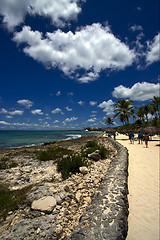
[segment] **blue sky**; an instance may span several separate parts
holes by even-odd
[[[114,105],[121,97],[133,100],[135,106],[143,106],[154,96],[159,96],[158,80],[159,76],[159,45],[160,41],[159,16],[159,0],[136,0],[132,1],[124,0],[120,1],[92,0],[13,0],[0,0],[0,80],[1,84],[0,91],[0,129],[80,129],[87,127],[105,127],[105,118],[114,116]],[[120,124],[117,118],[114,123]]]

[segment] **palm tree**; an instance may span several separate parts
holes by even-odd
[[[134,117],[134,108],[137,108],[133,106],[131,106],[131,103],[134,101],[123,99],[121,99],[117,101],[119,102],[114,105],[115,107],[114,113],[115,112],[117,112],[114,116],[115,119],[118,115],[120,117],[120,121],[124,124],[122,125],[129,123],[129,120],[130,116]]]
[[[145,106],[139,108],[137,112],[137,115],[140,119],[141,120],[144,122],[145,120],[145,118],[148,124],[148,115],[150,112],[153,116],[153,110],[151,109],[150,104],[146,104]]]
[[[144,114],[146,118],[147,124],[148,122],[148,115],[151,111],[150,104],[146,104],[143,108],[144,110]]]
[[[160,97],[155,97],[155,96],[151,99],[149,100],[151,100],[150,107],[150,111],[153,117],[154,115],[155,117],[152,122],[153,125],[159,127],[160,125]]]
[[[158,117],[156,118],[160,117],[160,97],[153,96],[153,97],[154,98],[150,99],[152,103],[150,104],[152,112],[152,114],[155,114],[155,117]]]
[[[124,115],[122,113],[119,115],[120,123],[121,121],[124,126]]]
[[[145,121],[145,117],[144,108],[142,107],[141,106],[138,110],[136,115],[137,115],[142,122],[144,122]]]
[[[113,121],[111,117],[108,117],[105,123],[107,124],[107,126],[113,125]]]

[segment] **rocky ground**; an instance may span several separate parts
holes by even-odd
[[[82,168],[80,173],[73,175],[67,179],[63,180],[60,173],[57,172],[55,161],[39,161],[36,157],[35,151],[48,149],[48,145],[43,146],[17,149],[0,149],[0,158],[9,157],[11,161],[15,162],[19,165],[13,168],[1,170],[0,173],[0,184],[8,184],[10,190],[22,190],[28,188],[27,196],[24,202],[20,205],[18,209],[14,211],[10,211],[7,216],[5,221],[1,221],[0,228],[1,235],[0,239],[66,239],[76,227],[85,211],[87,206],[92,204],[92,198],[97,192],[102,180],[106,178],[109,165],[116,154],[115,148],[101,135],[96,136],[91,136],[73,140],[50,144],[49,147],[64,147],[75,152],[79,152],[84,145],[89,141],[95,139],[100,143],[104,144],[106,148],[110,148],[112,150],[109,158],[94,162],[87,168]]]

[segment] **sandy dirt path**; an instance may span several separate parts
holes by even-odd
[[[160,221],[160,215],[159,186],[160,182],[159,163],[159,159],[160,147],[155,145],[160,144],[157,137],[151,138],[155,141],[149,141],[149,148],[145,148],[144,142],[142,145],[135,141],[134,145],[130,143],[127,136],[123,135],[118,135],[116,140],[129,149],[129,179],[128,177],[129,194],[128,198],[129,202],[129,229],[128,233],[127,240],[160,240],[160,231],[159,227]]]

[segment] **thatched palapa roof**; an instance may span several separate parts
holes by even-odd
[[[128,133],[132,130],[124,129],[120,129],[122,130],[118,130],[118,133],[123,134],[130,134]]]
[[[156,134],[160,135],[160,128],[158,128],[153,126],[149,126],[147,127],[143,127],[137,130],[140,131],[144,134],[146,133],[147,134],[152,135],[156,135]]]
[[[108,126],[105,130],[106,133],[111,134],[113,134],[117,131],[113,128],[109,127]]]

